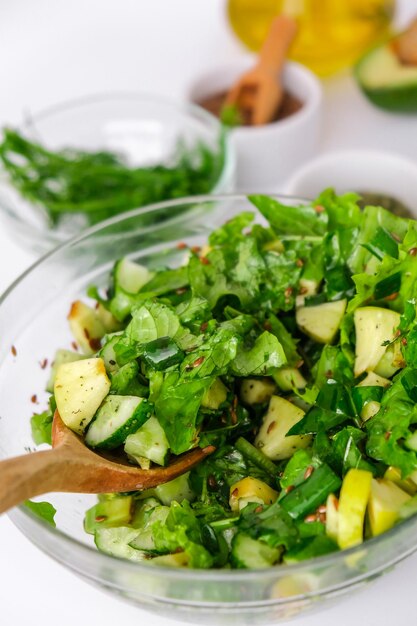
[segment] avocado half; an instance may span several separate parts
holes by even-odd
[[[355,70],[355,75],[361,89],[368,99],[377,106],[387,110],[401,112],[417,112],[417,66],[404,65],[398,58],[393,49],[391,41],[368,52],[357,64]]]

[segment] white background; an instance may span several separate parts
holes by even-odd
[[[70,0],[0,0],[0,125],[19,123],[25,111],[35,112],[44,107],[70,98],[108,90],[140,90],[180,97],[188,81],[201,71],[239,57],[243,50],[229,31],[224,16],[224,0]],[[100,592],[79,580],[38,551],[15,528],[4,515],[0,520],[0,624],[19,626],[29,623],[45,626],[72,626],[76,623],[109,626],[145,621],[148,626],[161,626],[175,623],[145,613]],[[402,153],[417,160],[417,118],[388,115],[371,107],[358,92],[350,76],[346,74],[325,82],[325,121],[321,151],[350,147],[384,148]],[[368,589],[320,614],[298,620],[299,626],[322,626],[355,624],[404,626],[415,623],[415,588],[417,577],[417,554]],[[9,235],[0,227],[0,292],[33,261],[31,254],[15,246]],[[399,0],[399,23],[417,12],[417,0]]]

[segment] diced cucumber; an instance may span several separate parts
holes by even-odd
[[[384,354],[376,366],[374,371],[378,375],[386,378],[390,378],[401,368],[405,367],[406,364],[401,349],[400,341],[398,340],[388,346]]]
[[[215,410],[218,410],[220,406],[226,400],[227,396],[227,388],[219,378],[217,378],[205,393],[202,398],[201,405],[204,408]]]
[[[397,312],[377,307],[368,306],[359,308],[354,313],[354,319],[356,338],[356,350],[354,370],[355,376],[359,376],[363,373],[375,370],[387,348],[386,342],[391,342],[394,338],[395,333],[400,321],[400,316]],[[378,372],[380,376],[384,376],[383,372]]]
[[[124,258],[116,262],[113,272],[115,287],[119,287],[128,293],[135,294],[151,279],[153,275],[146,267],[131,261],[126,258]]]
[[[133,496],[117,496],[112,499],[101,501],[87,511],[85,515],[84,524],[85,531],[90,534],[94,534],[97,529],[128,525],[131,521],[134,508]]]
[[[295,435],[287,436],[288,431],[299,421],[304,417],[304,411],[287,400],[278,396],[272,396],[270,402],[268,410],[263,420],[261,427],[255,440],[255,445],[269,458],[274,461],[282,460],[291,457],[295,450],[308,447],[311,441],[311,435]]]
[[[97,315],[105,329],[106,333],[114,333],[122,330],[123,326],[112,314],[112,313],[105,308],[102,303],[98,303],[96,311],[97,311]]]
[[[360,417],[364,422],[370,419],[379,412],[381,405],[378,401],[371,400],[364,405],[360,413]]]
[[[160,502],[156,498],[152,497],[147,497],[142,500],[138,500],[135,508],[135,512],[132,520],[130,525],[138,529],[142,529],[146,524],[153,510],[157,507],[161,506]]]
[[[151,511],[145,525],[139,531],[135,538],[130,542],[130,546],[136,549],[150,551],[155,551],[155,544],[152,527],[155,523],[160,522],[164,524],[170,511],[169,506],[158,506]]]
[[[50,376],[45,390],[53,394],[56,375],[59,366],[63,364],[81,360],[86,357],[75,352],[69,350],[63,349],[58,349],[54,357],[51,367]]]
[[[317,342],[325,344],[330,344],[334,341],[346,310],[347,300],[343,299],[335,302],[327,302],[323,304],[308,307],[306,306],[301,307],[296,310],[296,321],[299,328],[307,335]]]
[[[303,389],[307,386],[307,382],[301,373],[297,368],[293,367],[283,367],[278,370],[272,375],[279,388],[283,391],[290,391],[294,389]]]
[[[117,363],[116,354],[114,348],[120,339],[120,334],[118,333],[111,336],[106,336],[107,340],[106,342],[97,355],[102,358],[105,364],[106,370],[109,374],[118,371],[120,368]]]
[[[57,370],[54,388],[54,393],[58,412],[66,425],[77,433],[82,434],[91,421],[102,402],[109,392],[110,384],[105,368],[104,361],[100,358],[90,358],[60,365]]]
[[[161,503],[168,506],[174,501],[180,503],[184,500],[193,501],[195,498],[195,492],[190,488],[189,479],[190,472],[187,472],[170,481],[148,490],[141,493],[141,497],[148,498],[157,502],[157,504]]]
[[[161,337],[147,343],[144,347],[142,358],[152,369],[160,371],[177,364],[181,362],[184,357],[184,353],[177,345],[172,338],[167,336],[168,337]]]
[[[276,389],[276,384],[271,379],[267,378],[258,379],[254,378],[247,378],[242,381],[240,392],[241,399],[244,403],[249,405],[262,404],[270,400]]]
[[[140,457],[143,457],[159,465],[165,465],[168,456],[169,448],[169,444],[164,431],[159,422],[155,416],[151,416],[137,432],[128,436],[125,443],[125,452],[130,458],[140,463]]]
[[[149,392],[149,388],[140,381],[144,380],[140,375],[138,361],[130,361],[111,374],[111,388],[110,393],[118,395],[133,395],[143,397],[147,396]]]
[[[100,551],[113,556],[136,562],[140,562],[149,558],[148,552],[134,549],[129,544],[139,532],[134,528],[121,526],[113,528],[101,528],[96,530],[95,535],[95,544]]]
[[[87,445],[94,448],[113,449],[123,444],[128,436],[137,431],[146,421],[152,414],[153,407],[146,399],[134,396],[128,396],[111,395],[107,396],[89,427],[85,437],[85,441]]]
[[[232,543],[231,560],[234,566],[238,568],[259,569],[270,567],[279,560],[281,552],[279,549],[270,547],[266,544],[258,540],[253,539],[249,536],[243,533],[238,533],[233,539]]]
[[[156,497],[165,505],[169,505],[174,501],[180,503],[184,500],[192,501],[195,497],[195,495],[189,484],[189,472],[187,472],[168,482],[157,486],[154,490]]]
[[[96,310],[90,307],[81,301],[75,301],[72,305],[68,317],[69,323],[72,334],[83,352],[87,355],[91,355],[95,353],[100,349],[102,337],[106,334],[106,330],[99,317]]]
[[[414,432],[414,433],[407,437],[404,443],[405,443],[406,447],[415,452],[417,452],[417,431]]]

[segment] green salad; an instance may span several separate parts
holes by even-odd
[[[398,217],[375,205],[360,210],[356,194],[337,196],[328,189],[312,203],[291,208],[263,195],[248,198],[266,220],[256,224],[253,212],[243,212],[213,231],[204,247],[184,248],[184,263],[179,267],[150,270],[126,258],[116,262],[106,294],[92,287],[88,293],[97,303],[91,306],[79,300],[70,307],[69,324],[81,352],[58,350],[47,387],[52,393],[50,410],[31,419],[36,443],[49,441],[52,415],[56,406],[62,419],[94,449],[118,451],[143,469],[167,464],[171,458],[198,446],[214,445],[215,451],[187,474],[149,491],[102,495],[85,516],[85,531],[93,534],[98,550],[135,561],[190,568],[261,568],[296,562],[351,547],[386,531],[417,510],[417,222]]]

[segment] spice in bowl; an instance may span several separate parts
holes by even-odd
[[[225,103],[228,91],[224,90],[205,97],[197,102],[198,105],[217,117],[227,126],[250,126],[250,119],[248,115],[244,115],[237,110],[233,105],[226,106]],[[302,108],[303,103],[297,96],[286,90],[283,94],[282,100],[275,113],[270,123],[278,122],[285,119],[298,112]]]

